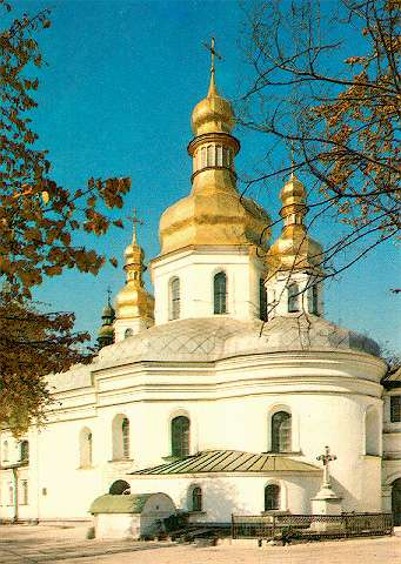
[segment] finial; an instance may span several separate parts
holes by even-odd
[[[203,45],[211,54],[211,66],[210,70],[211,76],[209,90],[208,94],[210,94],[216,92],[215,79],[215,58],[216,56],[219,60],[223,60],[220,54],[216,51],[215,46],[215,40],[213,36],[211,39],[211,44],[203,43]]]
[[[137,209],[133,207],[133,211],[132,216],[127,218],[133,222],[133,244],[137,243],[137,225],[143,225],[144,223],[143,221],[139,219],[137,213]]]
[[[107,289],[107,296],[108,294],[107,302],[108,306],[112,307],[111,306],[111,299],[112,291],[110,286],[108,286]]]
[[[291,140],[290,150],[291,162],[291,170],[290,179],[293,180],[294,180],[295,174],[295,168],[294,149],[294,142],[295,141]]]

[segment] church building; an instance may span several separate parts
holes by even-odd
[[[154,298],[143,284],[144,256],[136,230],[125,252],[126,285],[118,292],[114,307],[107,303],[99,336],[100,351],[91,364],[74,366],[67,372],[49,376],[48,382],[54,398],[45,428],[32,426],[24,439],[16,441],[7,429],[0,431],[0,519],[90,519],[91,502],[104,494],[167,495],[177,510],[188,513],[193,521],[230,522],[232,514],[251,515],[286,513],[393,511],[401,519],[401,372],[390,374],[375,341],[325,320],[324,307],[324,273],[321,268],[322,246],[310,237],[304,220],[307,212],[306,188],[293,172],[280,190],[282,230],[276,241],[271,241],[269,214],[256,202],[240,195],[236,185],[235,159],[241,145],[232,132],[236,120],[230,103],[218,93],[213,64],[207,96],[196,105],[192,114],[193,137],[187,148],[193,163],[190,194],[167,208],[160,219],[160,253],[149,262]]]

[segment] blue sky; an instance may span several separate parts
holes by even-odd
[[[139,236],[148,259],[158,254],[158,222],[163,209],[190,192],[191,163],[185,149],[191,138],[190,117],[194,105],[206,95],[210,60],[202,44],[215,35],[217,47],[225,59],[218,65],[217,78],[220,90],[234,102],[243,88],[247,72],[246,57],[239,44],[243,29],[244,13],[237,1],[182,0],[134,2],[123,0],[53,0],[49,2],[20,0],[13,3],[17,12],[25,10],[31,12],[52,5],[52,27],[40,33],[39,40],[47,65],[40,73],[39,106],[34,115],[34,125],[40,136],[38,148],[48,148],[54,176],[62,184],[76,188],[85,184],[88,177],[131,176],[133,185],[122,213],[123,218],[130,215],[135,206],[145,223]],[[326,318],[365,333],[396,350],[401,351],[401,334],[400,297],[390,293],[389,288],[400,287],[400,248],[391,243],[377,249],[357,265],[326,285]],[[69,272],[48,281],[37,291],[37,297],[55,309],[75,311],[77,319],[77,328],[96,333],[109,284],[115,296],[124,282],[123,270],[106,267],[98,277]],[[271,142],[238,128],[235,132],[243,147],[236,163],[240,173],[252,174]],[[96,244],[99,249],[120,258],[132,235],[130,227],[126,231],[115,230]],[[278,177],[253,195],[274,215],[278,208],[278,193],[284,179]],[[313,237],[328,245],[332,237],[333,225],[323,224],[314,228]],[[287,157],[285,147],[276,146],[271,158],[279,166]],[[326,6],[330,8],[337,2],[327,0]]]

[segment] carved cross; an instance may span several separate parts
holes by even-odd
[[[323,466],[323,483],[328,486],[330,485],[329,468],[329,463],[337,459],[337,455],[330,454],[330,450],[329,446],[325,446],[325,453],[317,457],[317,460],[322,462]]]
[[[215,73],[215,58],[216,56],[219,60],[223,60],[220,54],[215,50],[215,40],[213,36],[211,39],[211,44],[203,43],[203,45],[211,54],[211,73]]]

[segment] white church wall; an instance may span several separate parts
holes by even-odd
[[[274,483],[280,486],[280,511],[296,513],[308,513],[311,509],[311,499],[318,491],[321,481],[320,477],[314,477],[290,475],[277,477],[277,475],[261,476],[243,475],[239,476],[222,474],[208,476],[200,474],[189,477],[171,476],[143,476],[139,477],[131,476],[129,480],[132,493],[162,491],[170,496],[178,509],[185,511],[191,511],[190,498],[189,492],[195,484],[202,489],[202,512],[195,517],[197,521],[230,522],[232,514],[244,514],[257,515],[264,512],[264,488],[269,484]]]
[[[79,435],[83,422],[79,421],[62,422],[50,424],[39,433],[40,448],[37,463],[38,468],[37,491],[38,500],[37,505],[37,518],[41,519],[52,518],[89,518],[88,509],[91,502],[101,491],[99,471],[99,445],[102,439],[101,431],[97,432],[98,427],[95,420],[84,421],[85,426],[92,428],[94,449],[93,456],[93,464],[86,468],[80,468],[79,443]]]
[[[154,261],[152,265],[152,277],[156,299],[155,314],[156,325],[169,322],[169,283],[172,277],[178,277],[180,281],[180,319],[209,317],[214,315],[213,287],[213,276],[221,271],[225,271],[227,278],[227,316],[242,319],[250,319],[259,316],[259,280],[263,267],[262,261],[256,257],[250,257],[246,248],[227,249],[220,251],[214,248],[212,252],[206,248],[201,250],[191,251],[185,251]]]

